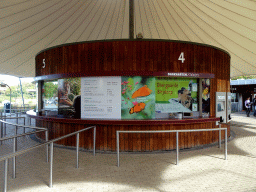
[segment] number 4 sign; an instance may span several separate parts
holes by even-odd
[[[178,60],[181,60],[183,64],[185,60],[184,56],[184,52],[181,52],[180,56],[179,56]]]

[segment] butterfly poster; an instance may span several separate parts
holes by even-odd
[[[154,119],[155,117],[155,78],[153,77],[148,77],[135,76],[131,77],[122,77],[121,88],[121,118],[124,119]]]

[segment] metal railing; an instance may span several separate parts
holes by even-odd
[[[19,137],[23,137],[29,135],[30,135],[44,131],[46,130],[38,130],[40,131],[35,131],[27,133],[25,133],[13,136],[1,138],[0,141],[3,142],[3,141],[13,139],[13,143],[12,150],[13,153],[17,152],[17,138]],[[13,178],[16,178],[16,157],[14,157],[12,158],[13,168]]]
[[[116,137],[117,155],[117,164],[118,168],[120,166],[119,153],[120,153],[119,146],[119,134],[122,133],[171,133],[176,132],[176,165],[178,165],[179,157],[179,133],[182,132],[192,132],[209,131],[219,131],[219,147],[221,147],[221,130],[225,130],[225,153],[224,151],[225,160],[227,160],[227,128],[212,128],[208,129],[199,129],[181,130],[164,130],[152,131],[148,130],[142,131],[128,131],[124,130],[120,131],[116,131]]]
[[[1,116],[2,114],[6,114],[5,115],[9,114],[9,116],[12,116],[13,112],[15,114],[19,113],[20,114],[28,111],[32,109],[27,107],[26,108],[22,108],[18,109],[17,108],[5,109],[0,109]],[[5,112],[5,111],[9,111],[9,113]]]
[[[16,124],[18,124],[18,120],[21,119],[23,119],[23,125],[25,125],[26,118],[24,117],[10,117],[2,116],[1,114],[0,119],[4,120],[9,119],[16,119]],[[1,138],[6,135],[6,123],[2,123],[1,121],[1,126],[0,129],[1,127],[0,135],[1,133]],[[25,129],[24,127],[23,133],[25,133]]]
[[[78,155],[79,149],[79,133],[93,128],[94,130],[93,137],[93,155],[95,156],[96,135],[96,126],[90,126],[92,127],[85,128],[81,130],[74,132],[58,138],[46,142],[42,144],[39,144],[27,149],[10,154],[2,157],[0,157],[0,161],[3,161],[4,159],[4,192],[7,192],[7,179],[8,173],[7,175],[8,165],[8,159],[11,158],[12,158],[25,153],[32,150],[46,145],[46,146],[50,145],[50,172],[49,187],[52,188],[52,180],[53,162],[53,143],[60,140],[64,139],[71,136],[76,135],[76,168],[80,167],[79,166],[79,153]]]
[[[0,128],[1,129],[0,134],[1,134],[1,138],[6,135],[6,124],[12,125],[15,126],[15,134],[17,134],[18,127],[23,127],[23,133],[27,132],[25,131],[26,127],[28,129],[34,129],[47,130],[46,128],[34,127],[26,125],[25,124],[25,119],[27,118],[23,117],[0,117]],[[7,119],[16,119],[16,124],[5,121],[4,120],[6,120]],[[19,124],[18,123],[18,119],[23,119],[23,125]],[[5,119],[3,120],[1,120],[1,119]]]
[[[31,125],[31,119],[32,119],[29,115],[28,117],[28,113],[27,116],[29,125]]]
[[[20,137],[24,136],[29,135],[40,132],[45,132],[45,140],[48,141],[48,129],[44,128],[37,127],[33,127],[23,124],[25,125],[16,124],[8,122],[1,120],[0,119],[1,129],[1,137],[0,142],[2,145],[2,142],[6,140],[13,139],[13,152],[14,154],[17,150],[17,138]],[[13,136],[7,137],[3,137],[3,128],[4,128],[3,124],[6,125],[6,124],[15,126],[15,135]],[[16,178],[16,157],[13,157],[13,178]],[[19,134],[18,136],[18,127],[23,127],[24,129],[23,134]],[[25,130],[26,128],[38,130],[39,131],[28,132],[30,133],[25,133]],[[46,146],[46,160],[48,163],[48,146]],[[15,117],[10,117],[11,119],[15,119]],[[20,116],[19,118],[21,118]],[[24,116],[23,118],[25,118]],[[25,124],[25,121],[24,122]],[[6,134],[6,131],[5,132]]]

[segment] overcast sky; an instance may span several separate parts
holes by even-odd
[[[5,81],[3,82],[10,86],[17,85],[20,83],[19,80],[19,78],[14,76],[6,75],[0,75],[0,82]],[[21,82],[23,83],[28,82],[32,82],[33,80],[33,78],[21,78]]]

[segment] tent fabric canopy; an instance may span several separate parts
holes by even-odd
[[[35,77],[35,57],[37,53],[44,49],[62,44],[85,41],[115,39],[129,39],[129,0],[9,0],[2,0],[0,4],[0,74],[14,75],[20,77]],[[256,75],[256,0],[134,0],[134,36],[136,39],[136,34],[142,33],[144,39],[160,39],[188,41],[207,44],[218,47],[230,53],[231,57],[231,77],[243,75]]]

